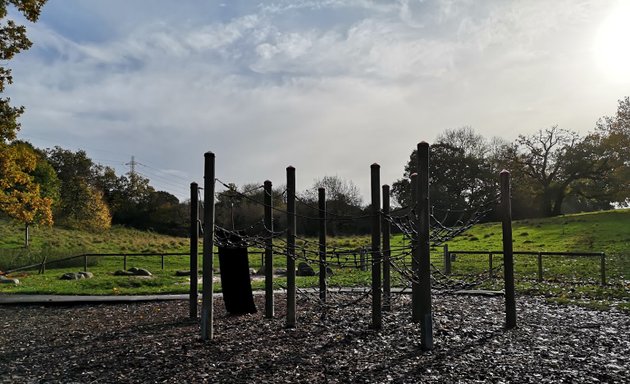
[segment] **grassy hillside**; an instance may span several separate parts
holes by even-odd
[[[534,219],[517,221],[513,222],[513,230],[514,250],[529,251],[606,252],[607,254],[630,253],[630,209],[567,215],[544,219]],[[451,249],[482,250],[496,250],[501,248],[501,223],[488,223],[476,225],[463,235],[448,243]]]
[[[573,251],[606,252],[608,277],[615,287],[601,288],[593,284],[587,289],[571,289],[575,296],[584,295],[595,299],[628,298],[630,274],[630,209],[563,216],[554,218],[517,221],[513,223],[514,251]],[[6,270],[16,266],[39,262],[47,255],[48,260],[84,253],[121,253],[188,252],[188,239],[172,237],[117,227],[105,232],[97,233],[38,227],[31,230],[32,244],[28,250],[22,249],[23,231],[21,227],[7,221],[0,221],[0,270]],[[23,283],[18,286],[0,285],[0,292],[87,294],[183,293],[187,291],[189,278],[173,276],[176,269],[188,269],[188,257],[167,257],[164,270],[159,257],[143,257],[129,257],[127,267],[142,267],[150,269],[155,275],[152,279],[137,279],[112,275],[114,271],[123,267],[122,257],[112,257],[90,260],[90,270],[96,274],[94,279],[63,282],[57,279],[64,272],[81,270],[83,259],[77,259],[74,265],[49,266],[46,274],[40,275],[34,270],[18,276]],[[545,286],[532,281],[537,271],[535,258],[520,256],[515,259],[516,277],[522,281],[516,287],[521,291],[563,296],[568,288],[551,286],[556,276],[564,276],[573,281],[598,282],[599,258],[586,259],[558,257],[545,259]],[[501,249],[501,227],[498,222],[476,225],[470,231],[448,243],[450,250],[478,250],[489,251]],[[471,272],[482,273],[488,268],[487,255],[457,257],[452,270],[457,273]],[[333,278],[332,285],[369,285],[370,273],[346,269],[337,272]],[[352,249],[369,245],[369,237],[329,238],[329,248]],[[442,268],[442,249],[438,247],[432,250],[432,261],[438,268]],[[298,286],[317,286],[317,278],[298,278]],[[251,255],[250,266],[258,268],[261,261],[259,255]],[[279,256],[274,261],[274,267],[284,267],[286,258]],[[497,280],[489,287],[501,289],[501,281]],[[394,236],[393,245],[401,243],[401,236]],[[495,266],[500,265],[502,257],[495,255]],[[262,288],[262,281],[254,281],[255,288]],[[284,284],[281,278],[276,283]]]
[[[188,245],[188,240],[184,238],[179,238],[115,226],[111,230],[102,232],[94,232],[71,230],[55,227],[36,226],[30,229],[31,242],[29,247],[33,252],[52,251],[59,253],[72,254],[88,252],[98,253],[125,252],[145,252],[178,251],[185,250]],[[24,235],[23,227],[12,222],[0,219],[0,252],[13,251],[23,249]]]

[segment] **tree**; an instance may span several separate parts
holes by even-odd
[[[521,182],[530,184],[533,189],[533,198],[538,202],[541,214],[546,217],[562,214],[562,207],[566,197],[576,195],[579,188],[587,183],[600,183],[608,177],[615,167],[602,152],[598,137],[593,135],[581,138],[577,133],[553,126],[529,136],[520,135],[512,149],[508,152],[507,156],[513,171],[521,174]]]
[[[611,165],[613,169],[606,180],[606,185],[612,201],[625,206],[630,205],[630,97],[626,97],[618,101],[618,106],[617,113],[613,116],[605,116],[598,120],[595,133],[590,138],[595,142],[602,156],[604,156]]]
[[[25,246],[28,246],[29,237],[28,232],[29,226],[34,223],[39,223],[51,226],[53,222],[52,209],[53,198],[43,196],[40,190],[40,186],[35,182],[35,178],[31,173],[37,169],[37,156],[25,145],[0,145],[0,209],[10,217],[25,224]]]
[[[103,193],[98,186],[99,172],[103,168],[98,166],[87,156],[86,152],[81,150],[74,152],[58,147],[46,151],[47,159],[56,172],[61,183],[60,192],[60,203],[55,211],[59,223],[72,228],[94,230],[108,229],[111,225],[111,215]]]
[[[11,69],[7,68],[4,64],[20,52],[29,49],[33,43],[26,37],[26,29],[23,25],[18,25],[12,20],[5,20],[8,14],[7,5],[12,4],[23,14],[26,19],[32,22],[36,22],[39,16],[41,9],[47,0],[1,0],[0,5],[0,62],[4,63],[0,67],[0,93],[3,93],[7,84],[13,84],[13,79]],[[17,119],[24,111],[24,107],[13,107],[10,103],[10,98],[0,98],[0,144],[15,139],[17,131],[21,128]]]
[[[474,209],[484,205],[496,195],[498,174],[495,169],[494,160],[488,155],[494,152],[483,136],[475,133],[470,127],[466,126],[455,130],[446,130],[444,134],[438,136],[437,141],[430,149],[430,192],[431,206],[437,211]],[[416,173],[417,153],[415,149],[410,156],[410,160],[405,167],[404,178],[395,182],[392,187],[392,192],[398,203],[404,206],[410,206],[411,190],[409,178],[411,174]],[[497,145],[494,140],[492,145]]]
[[[361,195],[358,187],[350,180],[346,180],[337,176],[325,176],[321,179],[315,180],[313,186],[302,194],[301,199],[305,201],[308,205],[299,207],[306,213],[305,217],[318,218],[318,192],[319,188],[324,188],[326,193],[327,229],[328,233],[333,236],[338,235],[349,235],[362,233],[362,223],[350,219],[357,216],[363,216]],[[297,221],[301,226],[306,234],[312,235],[317,233],[318,229],[318,224],[316,220],[309,220],[309,223],[303,218]]]
[[[111,215],[108,207],[103,198],[103,194],[93,186],[89,185],[84,179],[78,178],[74,178],[71,184],[64,189],[65,195],[62,204],[62,209],[63,215],[58,221],[62,224],[70,228],[93,231],[108,230],[111,226]]]
[[[25,245],[28,245],[28,225],[34,222],[52,224],[51,200],[41,195],[39,187],[30,173],[34,171],[37,165],[36,155],[22,148],[8,145],[15,137],[20,128],[18,118],[24,111],[24,106],[15,107],[10,104],[10,97],[0,97],[0,210],[9,216],[25,223]],[[22,13],[27,20],[34,22],[38,19],[41,8],[46,0],[2,0],[0,4],[0,64],[0,95],[4,92],[6,85],[14,83],[10,69],[5,64],[20,52],[28,49],[32,44],[26,35],[26,30],[24,26],[18,25],[12,20],[7,20],[8,11],[7,6],[12,4]]]

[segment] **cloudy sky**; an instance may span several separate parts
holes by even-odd
[[[592,130],[599,116],[614,114],[618,99],[630,95],[629,0],[498,0],[376,1],[364,0],[206,1],[138,0],[49,0],[37,24],[25,23],[14,10],[9,16],[24,22],[35,45],[11,62],[15,82],[7,91],[14,103],[26,106],[21,137],[44,149],[58,145],[71,150],[83,149],[97,162],[115,167],[120,174],[126,172],[132,155],[141,164],[136,167],[156,187],[186,199],[191,181],[203,182],[203,153],[216,152],[218,179],[239,184],[271,180],[277,187],[285,183],[285,167],[296,166],[298,190],[308,189],[315,179],[331,174],[353,181],[368,197],[370,164],[380,163],[382,183],[391,183],[401,177],[408,156],[419,141],[432,142],[442,131],[468,125],[486,137],[500,136],[508,140],[554,125],[584,133]]]

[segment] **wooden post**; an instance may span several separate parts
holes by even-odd
[[[601,280],[601,284],[602,286],[606,285],[606,255],[603,251],[600,256],[600,264]]]
[[[381,221],[382,233],[383,281],[383,311],[391,311],[391,283],[390,260],[391,252],[390,245],[391,227],[390,223],[386,218],[390,213],[390,189],[389,185],[382,185],[382,197],[383,201],[382,210],[383,216]]]
[[[88,266],[88,259],[87,255],[84,255],[84,271],[87,272]]]
[[[372,225],[372,241],[371,250],[372,260],[371,264],[372,270],[372,328],[378,330],[382,328],[382,308],[381,261],[381,221],[380,206],[381,202],[380,193],[380,166],[376,163],[371,165],[371,191]]]
[[[363,271],[367,271],[366,260],[366,249],[362,247],[359,251],[359,262],[360,270]]]
[[[273,207],[272,190],[272,182],[268,180],[264,182],[264,220],[265,228],[268,233],[265,239],[264,264],[265,280],[265,317],[269,319],[274,317],[274,306],[273,283],[273,216],[272,211]]]
[[[24,232],[25,232],[24,237],[24,247],[27,248],[30,246],[30,234],[29,229],[30,231],[30,227],[29,223],[25,223],[25,227]]]
[[[418,241],[419,241],[417,232],[416,235],[411,239],[412,253],[412,260],[411,264],[412,272],[412,301],[411,305],[412,313],[412,322],[417,323],[421,322],[420,299],[420,286],[419,282],[420,276],[419,250]],[[417,201],[418,195],[417,191],[418,181],[418,173],[414,173],[410,175],[411,193],[411,202],[412,214],[417,224],[418,218],[418,210]]]
[[[509,171],[503,170],[500,175],[501,193],[502,223],[502,234],[504,262],[504,285],[505,295],[506,317],[506,328],[509,329],[516,327],[517,320],[516,315],[515,290],[514,283],[513,247],[512,238],[512,231],[511,198],[510,175]]]
[[[326,212],[326,197],[325,188],[318,188],[319,218],[319,297],[321,301],[325,303],[327,299],[327,257],[326,253],[327,249],[326,224],[327,217]]]
[[[123,260],[123,268],[126,272],[127,268],[127,255],[124,255]]]
[[[286,168],[287,180],[287,301],[286,328],[294,328],[296,325],[296,282],[295,257],[296,217],[295,194],[296,190],[295,183],[295,168],[291,166]]]
[[[161,269],[164,270],[165,264],[165,256],[163,255],[161,255]]]
[[[190,271],[189,304],[189,318],[197,318],[198,312],[198,252],[199,230],[199,218],[198,185],[194,181],[190,186],[190,253],[189,257],[190,263],[189,267]]]
[[[542,253],[540,252],[539,251],[537,256],[538,274],[538,281],[541,282],[543,281],[543,268]]]
[[[215,192],[215,154],[207,151],[204,155],[204,201],[203,218],[204,222],[203,241],[203,278],[202,299],[201,322],[201,337],[203,341],[211,340],[214,338],[213,319],[213,260],[214,254],[213,250],[214,246]]]
[[[419,268],[420,272],[419,281],[420,285],[419,294],[421,345],[422,350],[431,350],[433,346],[432,323],[431,282],[430,237],[430,208],[429,185],[429,144],[425,142],[420,142],[417,147],[417,155],[418,184],[417,188],[418,220],[417,224],[419,257]]]
[[[493,276],[493,253],[491,252],[489,252],[488,256],[489,268],[489,272],[488,270],[489,276],[489,278],[492,278]]]
[[[447,276],[451,274],[451,266],[452,268],[451,261],[451,257],[448,248],[448,244],[444,244],[443,249],[444,247],[444,272]]]

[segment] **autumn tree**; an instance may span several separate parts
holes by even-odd
[[[51,206],[53,201],[49,198],[42,196],[39,185],[35,181],[32,173],[37,167],[37,155],[23,146],[14,146],[8,145],[15,139],[20,127],[18,119],[24,111],[24,106],[12,106],[8,97],[0,97],[0,210],[9,216],[20,221],[25,224],[25,245],[28,245],[28,226],[35,222],[52,224]],[[6,85],[13,83],[12,70],[5,65],[17,54],[31,47],[32,43],[26,36],[26,28],[21,25],[17,25],[14,20],[7,19],[9,5],[13,5],[28,20],[34,23],[38,19],[41,8],[46,0],[2,0],[0,6],[0,94],[4,93]]]
[[[71,228],[94,230],[108,229],[111,225],[111,214],[103,193],[99,188],[97,182],[98,174],[101,169],[87,155],[85,151],[80,150],[75,152],[58,147],[46,151],[47,159],[56,172],[61,183],[60,192],[60,203],[56,208],[55,213],[60,223]]]
[[[19,221],[25,225],[25,246],[28,246],[29,236],[29,226],[35,223],[49,225],[53,224],[52,210],[53,198],[42,196],[39,184],[35,183],[35,178],[31,173],[37,168],[37,156],[24,145],[0,145],[0,209],[8,216]]]

